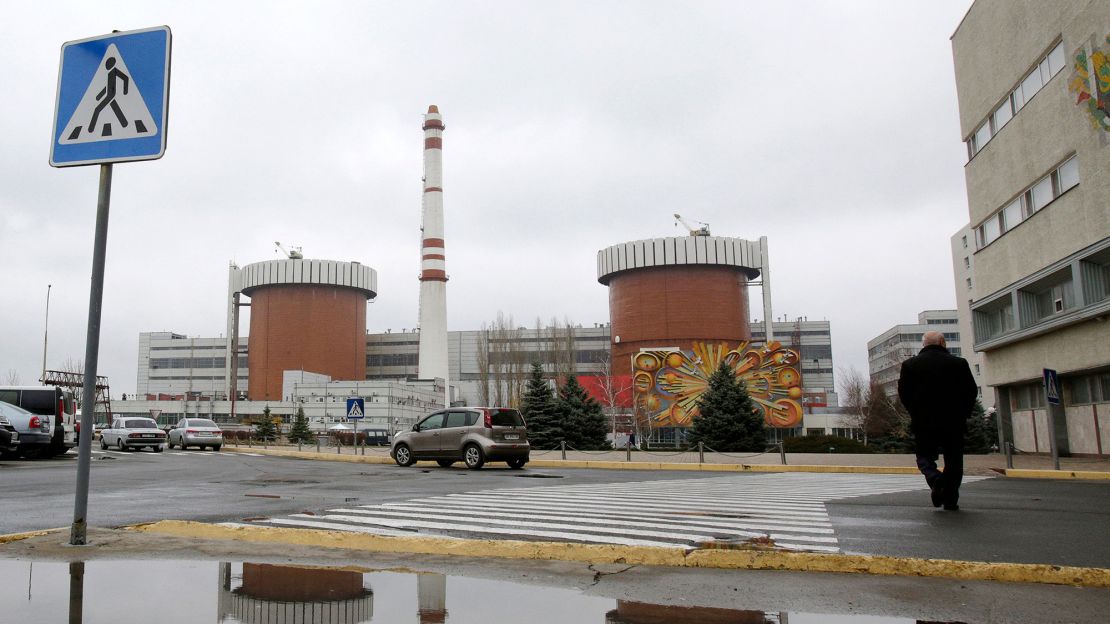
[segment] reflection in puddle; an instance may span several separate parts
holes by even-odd
[[[375,623],[462,624],[517,621],[534,623],[665,624],[914,624],[919,621],[898,618],[755,611],[723,608],[669,606],[591,596],[572,590],[458,576],[422,573],[365,572],[340,568],[195,561],[102,561],[65,563],[0,560],[0,622],[68,622],[72,624],[182,623],[213,622],[220,624],[344,624]],[[58,595],[69,584],[68,601]]]

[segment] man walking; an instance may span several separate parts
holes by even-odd
[[[911,429],[915,437],[917,464],[931,489],[931,499],[934,507],[942,506],[947,510],[958,510],[959,487],[962,481],[964,434],[979,390],[966,360],[952,354],[946,349],[943,333],[930,331],[923,335],[923,347],[919,354],[907,360],[902,364],[898,387],[899,398],[911,415]],[[942,452],[944,459],[944,471],[938,470],[936,461]]]

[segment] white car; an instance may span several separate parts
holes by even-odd
[[[166,433],[160,429],[154,419],[143,417],[116,417],[108,428],[101,431],[101,448],[106,450],[112,447],[124,451],[149,447],[155,452],[161,452],[166,439]]]
[[[189,446],[204,447],[211,447],[216,451],[220,451],[223,441],[223,432],[213,420],[194,418],[183,418],[169,430],[167,443],[169,448],[179,445],[185,451]]]

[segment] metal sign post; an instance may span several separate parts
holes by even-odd
[[[166,147],[171,39],[170,27],[162,26],[137,31],[121,32],[65,43],[62,47],[49,164],[56,167],[100,164],[100,170],[86,343],[75,501],[70,545],[87,544],[87,510],[92,437],[95,419],[95,399],[107,237],[113,163],[161,158]]]
[[[354,425],[354,431],[353,446],[357,455],[359,446],[358,441],[358,422],[365,416],[364,407],[364,399],[360,397],[347,398],[347,411],[346,416],[348,420],[353,421]]]
[[[1061,398],[1062,394],[1057,371],[1052,369],[1043,369],[1043,380],[1046,399],[1046,408],[1047,426],[1049,437],[1050,451],[1055,470],[1060,470],[1059,455],[1060,455],[1059,444],[1056,427],[1057,421],[1057,412],[1061,410],[1062,403]],[[1065,422],[1063,414],[1059,414],[1059,422]]]

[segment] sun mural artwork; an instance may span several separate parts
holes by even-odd
[[[732,368],[737,379],[741,381],[755,404],[762,412],[767,426],[790,429],[801,425],[803,411],[799,400],[802,396],[799,356],[796,351],[785,348],[777,341],[764,346],[749,348],[749,342],[740,342],[735,349],[729,349],[727,343],[714,344],[695,342],[691,351],[671,351],[661,350],[641,351],[633,356],[633,383],[636,407],[649,417],[654,426],[689,426],[698,409],[699,398],[707,388],[709,379],[723,361]]]

